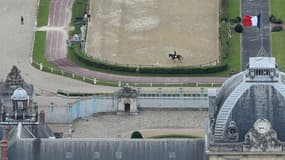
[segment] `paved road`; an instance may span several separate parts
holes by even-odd
[[[242,36],[242,70],[246,69],[246,67],[249,61],[249,57],[262,56],[271,56],[271,36],[269,18],[269,0],[242,0],[241,3],[241,13],[242,17],[245,15],[254,15],[261,14],[261,27],[260,29],[256,27],[245,28],[243,33]],[[262,48],[263,46],[264,50]]]
[[[57,66],[62,69],[69,72],[88,77],[94,77],[98,79],[105,79],[118,81],[125,82],[133,82],[154,83],[194,83],[198,82],[203,83],[220,83],[224,82],[226,78],[216,77],[143,77],[127,76],[115,75],[93,71],[82,68],[68,60],[65,45],[65,40],[67,39],[66,34],[66,30],[63,28],[67,28],[69,24],[71,12],[71,4],[72,0],[51,0],[51,6],[49,18],[49,28],[60,27],[64,29],[60,30],[55,30],[57,31],[52,30],[48,31],[47,38],[46,47],[46,56],[49,61]]]
[[[118,88],[110,87],[105,87],[97,86],[93,85],[51,74],[39,71],[30,65],[30,59],[32,51],[34,31],[35,29],[35,21],[37,4],[38,0],[0,0],[0,33],[1,37],[0,44],[0,52],[1,56],[0,63],[1,64],[0,71],[0,76],[1,80],[5,80],[8,73],[11,69],[13,65],[17,65],[21,72],[22,77],[30,84],[34,84],[37,90],[45,90],[54,92],[60,89],[67,90],[73,92],[81,91],[82,92],[103,92],[101,91],[111,92]],[[20,16],[23,15],[25,20],[24,25],[20,25]]]

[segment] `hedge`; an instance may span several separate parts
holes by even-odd
[[[283,27],[281,26],[276,26],[272,27],[271,31],[274,32],[279,32],[283,30]]]
[[[271,15],[269,19],[271,23],[278,24],[282,24],[283,22],[281,19],[277,18],[273,15]]]
[[[98,60],[92,59],[86,55],[81,53],[80,51],[77,51],[77,47],[74,47],[72,52],[70,52],[79,62],[89,66],[92,66],[93,69],[98,68],[108,70],[123,72],[136,73],[141,73],[162,74],[197,74],[214,73],[224,71],[228,69],[228,65],[226,64],[220,64],[215,66],[195,67],[186,67],[188,66],[182,67],[139,67],[141,68],[134,67],[130,67],[119,65],[113,64],[109,64]]]
[[[237,17],[230,19],[230,23],[240,23],[241,21],[241,19],[238,15]]]

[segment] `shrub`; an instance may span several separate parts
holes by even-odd
[[[228,22],[228,17],[225,15],[221,15],[221,22]]]
[[[271,15],[269,19],[271,23],[278,24],[282,24],[283,22],[281,19],[277,18],[273,15]]]
[[[142,139],[143,138],[142,134],[138,131],[134,131],[131,136],[132,139]]]
[[[243,28],[241,24],[237,24],[234,29],[235,29],[236,32],[241,33],[243,32]]]
[[[234,23],[240,23],[241,22],[241,18],[238,16],[229,20],[231,21],[229,22]]]
[[[283,30],[283,27],[281,26],[276,26],[272,27],[271,31],[274,32],[279,32]]]

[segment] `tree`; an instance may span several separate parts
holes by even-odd
[[[142,134],[138,131],[134,131],[131,136],[132,139],[142,139],[143,138]]]
[[[243,28],[241,24],[237,24],[234,29],[235,29],[236,32],[241,33],[243,32]]]

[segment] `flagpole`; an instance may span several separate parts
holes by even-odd
[[[262,15],[261,17],[262,13],[262,11],[261,9],[260,16],[260,28],[258,29],[261,29],[261,46],[263,49],[263,28]]]
[[[261,40],[260,45],[261,45],[259,50],[256,56],[256,57],[260,56],[261,57],[265,57],[266,53],[266,51],[263,45],[264,45],[263,42],[263,30],[262,15],[262,10],[260,13],[259,22],[260,20],[259,33],[261,28],[260,42]]]

